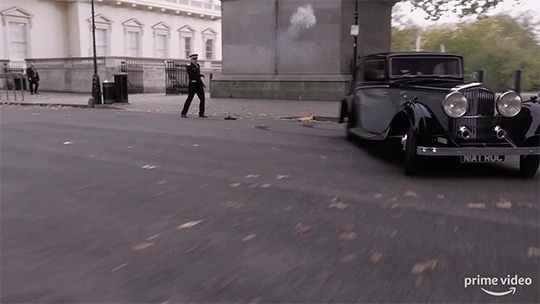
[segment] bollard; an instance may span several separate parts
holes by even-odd
[[[478,82],[482,82],[483,84],[485,77],[485,71],[486,70],[482,69],[478,71]]]
[[[517,69],[515,73],[515,79],[514,90],[518,95],[522,95],[519,93],[521,93],[522,77],[522,71],[521,69]]]

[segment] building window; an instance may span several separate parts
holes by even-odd
[[[190,54],[192,53],[191,48],[192,50],[191,45],[192,45],[191,43],[192,37],[183,37],[184,43],[183,47],[184,53],[184,58],[187,59],[188,59]]]
[[[2,11],[0,13],[4,27],[4,31],[5,43],[2,43],[6,55],[8,59],[17,60],[22,60],[31,56],[30,34],[30,29],[32,25],[31,20],[33,15],[18,7],[13,7]]]
[[[213,59],[213,53],[214,49],[213,44],[214,46],[214,40],[212,39],[206,39],[205,44],[205,52],[206,57],[205,58],[209,60]]]
[[[160,22],[152,27],[154,31],[154,56],[160,58],[164,58],[168,57],[168,42],[170,35],[170,27],[164,23]]]
[[[144,24],[138,20],[133,18],[121,23],[124,27],[125,47],[125,55],[133,57],[138,57],[142,56],[142,50],[141,52],[143,30]]]
[[[20,22],[9,22],[9,33],[10,53],[10,57],[14,59],[23,59],[27,57],[28,44],[27,41],[27,30],[26,23]]]
[[[164,58],[168,56],[167,53],[167,35],[163,34],[157,34],[155,38],[156,38],[155,44],[156,46],[156,52],[155,56],[160,58]]]
[[[127,36],[127,56],[136,57],[140,56],[139,48],[140,42],[140,33],[136,31],[128,31]]]
[[[194,43],[194,34],[195,32],[190,26],[186,25],[179,29],[180,41],[180,57],[184,59],[189,59],[189,55],[193,53],[194,53],[193,47]]]
[[[95,34],[96,52],[96,56],[110,56],[110,29],[112,22],[110,19],[102,15],[96,15],[95,18]],[[92,28],[92,20],[90,17],[88,20],[89,24],[90,36],[90,44],[89,53],[91,57],[93,55]]]
[[[203,39],[204,45],[203,44],[203,49],[205,52],[205,59],[210,60],[214,59],[215,55],[214,53],[215,51],[215,42],[217,37],[217,33],[213,30],[209,28],[202,32]]]
[[[95,31],[96,45],[96,56],[106,56],[108,53],[107,33],[107,29],[98,28],[97,27]]]

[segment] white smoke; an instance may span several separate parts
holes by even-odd
[[[289,39],[294,39],[298,37],[302,29],[308,29],[316,25],[316,18],[313,9],[311,5],[306,5],[301,7],[298,7],[296,12],[291,15],[290,22],[291,24],[287,30],[287,35]]]

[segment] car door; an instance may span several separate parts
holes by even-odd
[[[385,59],[371,59],[363,62],[361,68],[363,80],[362,86],[356,92],[359,103],[359,126],[366,132],[377,134],[383,133],[389,125],[395,112],[396,105],[391,103],[389,92],[386,63]]]

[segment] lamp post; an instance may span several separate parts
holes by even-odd
[[[92,106],[97,103],[100,104],[102,103],[101,98],[100,79],[97,70],[96,46],[95,29],[95,19],[94,4],[94,0],[91,0],[92,27],[92,31],[93,53],[93,59],[94,73],[92,79],[92,97],[89,103]]]
[[[352,73],[353,73],[352,77],[353,81],[353,87],[356,80],[356,74],[357,54],[357,47],[359,30],[358,27],[358,20],[359,16],[358,7],[358,0],[355,0],[355,11],[353,17],[354,15],[354,27],[356,32],[352,34],[354,34],[353,55]]]

